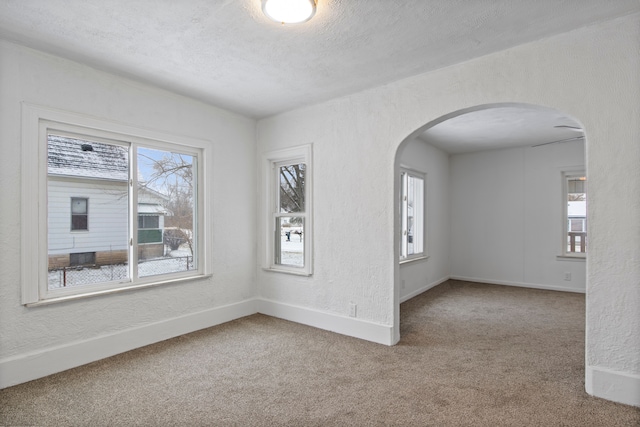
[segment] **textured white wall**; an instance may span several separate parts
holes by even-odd
[[[255,122],[179,96],[9,43],[0,42],[0,145],[3,154],[0,158],[1,197],[0,212],[0,240],[3,244],[3,253],[0,259],[0,362],[5,362],[52,349],[155,324],[252,298],[255,294],[255,150]],[[212,220],[215,237],[213,251],[213,275],[211,279],[125,292],[39,307],[27,308],[20,304],[20,278],[21,178],[20,161],[21,102],[25,102],[84,114],[143,128],[212,141],[214,162],[207,190],[214,199]],[[14,372],[3,371],[8,365],[0,363],[2,380]],[[53,360],[45,360],[41,365],[54,364]],[[233,176],[233,188],[229,187],[229,176]]]
[[[313,142],[316,172],[315,275],[304,279],[258,271],[259,288],[262,295],[290,304],[324,312],[344,314],[351,299],[360,305],[359,316],[373,323],[393,325],[397,337],[399,294],[394,287],[399,280],[396,241],[394,237],[394,159],[397,147],[408,136],[427,123],[452,112],[482,104],[518,102],[554,108],[578,119],[584,126],[588,140],[587,161],[590,183],[589,225],[590,253],[587,265],[587,370],[597,366],[628,376],[640,375],[640,244],[640,198],[628,196],[640,193],[640,143],[640,82],[637,77],[640,66],[640,18],[635,14],[542,40],[350,96],[258,121],[258,152]]]
[[[445,152],[426,143],[419,139],[413,139],[403,144],[398,151],[399,164],[427,174],[426,179],[426,199],[425,204],[426,226],[426,250],[429,258],[400,264],[400,297],[403,301],[446,280],[450,274],[450,197],[451,189],[450,182],[449,155]]]
[[[562,254],[560,237],[564,223],[562,217],[562,184],[561,171],[570,167],[584,167],[584,145],[581,141],[535,147],[515,148],[451,155],[452,188],[451,275],[457,278],[479,281],[585,292],[585,261],[558,260],[557,256]],[[572,281],[564,281],[564,272],[571,272]]]

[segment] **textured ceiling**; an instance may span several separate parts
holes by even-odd
[[[526,146],[534,147],[577,140],[583,140],[584,133],[580,124],[572,118],[558,111],[551,109],[537,106],[515,105],[501,106],[475,111],[449,118],[429,128],[418,137],[423,140],[451,154],[470,152],[507,147]]]
[[[285,26],[271,22],[262,14],[260,0],[1,0],[0,5],[0,37],[88,64],[94,67],[148,82],[254,118],[259,118],[377,86],[583,26],[640,10],[640,0],[319,0],[316,17],[304,24]]]

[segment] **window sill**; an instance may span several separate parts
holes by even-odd
[[[400,265],[407,264],[416,261],[420,261],[428,259],[430,257],[427,255],[422,255],[424,256],[419,256],[401,260],[399,262]]]
[[[561,261],[580,262],[585,262],[586,260],[586,255],[559,255],[555,257],[557,261]]]
[[[312,273],[304,270],[304,269],[295,270],[291,269],[280,268],[268,267],[263,267],[262,270],[267,272],[282,273],[301,276],[312,276]]]
[[[71,301],[98,296],[99,295],[106,295],[157,286],[167,284],[179,283],[183,282],[210,278],[213,274],[203,274],[186,277],[184,277],[146,283],[140,283],[136,285],[126,286],[83,293],[81,294],[66,295],[44,299],[36,302],[24,304],[27,308],[35,307],[53,304],[55,303]]]

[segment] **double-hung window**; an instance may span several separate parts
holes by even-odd
[[[23,218],[23,304],[34,304],[188,279],[207,274],[206,254],[209,246],[204,218],[207,204],[203,180],[208,152],[206,142],[152,132],[74,114],[25,105],[23,109],[24,152],[23,167],[23,208],[27,218]],[[177,244],[169,245],[164,239],[165,229],[181,237]]]
[[[562,250],[563,256],[574,257],[578,258],[586,256],[587,248],[587,179],[584,171],[563,172],[563,217]]]
[[[425,242],[425,175],[415,171],[407,169],[402,169],[400,175],[401,186],[400,197],[400,216],[401,220],[400,253],[400,261],[406,261],[413,259],[426,257]]]
[[[76,231],[84,231],[88,230],[88,205],[89,199],[85,198],[71,197],[71,230]]]
[[[312,184],[311,145],[304,146],[267,153],[263,158],[264,182],[263,202],[265,215],[265,234],[264,269],[303,275],[312,275]]]

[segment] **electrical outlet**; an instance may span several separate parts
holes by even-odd
[[[401,289],[405,289],[405,281],[404,278],[401,282]]]
[[[357,304],[353,303],[350,303],[349,306],[349,316],[355,318],[357,315]]]
[[[572,280],[571,276],[571,272],[565,272],[564,275],[564,280],[566,281],[570,281]]]

